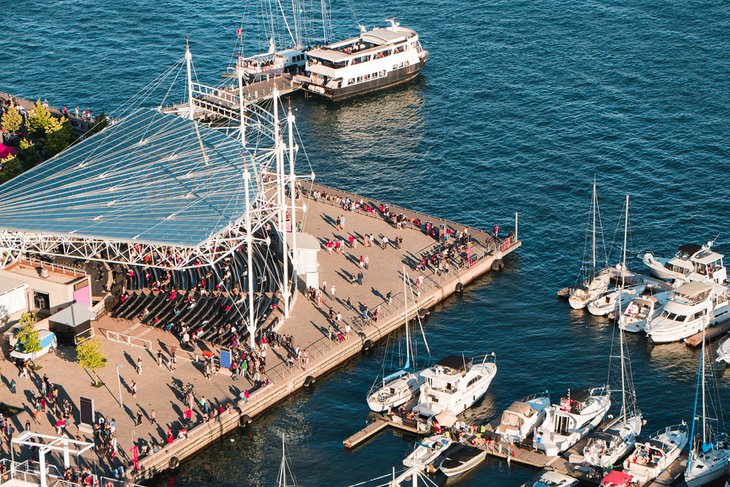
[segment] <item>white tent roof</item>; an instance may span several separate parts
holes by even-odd
[[[248,203],[244,199],[244,163],[253,164],[237,140],[190,120],[146,108],[138,108],[100,133],[74,145],[53,158],[0,186],[0,230],[58,236],[81,237],[103,240],[195,247],[241,220]],[[256,187],[251,187],[250,198],[257,196]]]

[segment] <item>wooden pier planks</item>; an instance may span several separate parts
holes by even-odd
[[[730,319],[721,324],[707,328],[705,331],[705,337],[708,342],[723,335],[730,330]],[[701,345],[702,341],[702,332],[701,332],[685,339],[686,344],[693,347],[697,347]]]
[[[395,422],[386,415],[382,415],[362,429],[343,441],[343,444],[346,448],[351,449],[359,445],[376,435],[388,426],[416,435],[425,435],[429,432],[401,423],[403,422]]]

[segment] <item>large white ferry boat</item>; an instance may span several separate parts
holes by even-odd
[[[307,52],[306,75],[297,76],[296,80],[302,82],[304,89],[311,93],[334,101],[338,101],[358,95],[394,86],[409,81],[418,75],[428,57],[428,52],[422,48],[416,31],[400,26],[394,19],[390,19],[391,26],[361,32],[360,37],[355,37],[320,47],[315,47]]]

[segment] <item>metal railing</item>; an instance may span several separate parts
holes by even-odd
[[[150,350],[152,349],[152,342],[149,340],[109,330],[105,330],[105,337],[110,341],[117,343],[127,344],[127,345],[144,348]]]

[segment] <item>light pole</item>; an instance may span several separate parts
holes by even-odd
[[[120,365],[118,362],[116,365],[116,369],[118,386],[119,400],[120,406],[122,409],[124,408],[123,403],[123,398],[122,394],[121,381],[119,369],[120,369]]]

